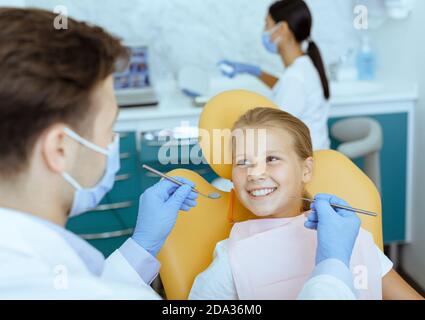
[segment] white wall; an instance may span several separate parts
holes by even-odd
[[[226,58],[259,64],[270,71],[279,72],[283,69],[278,57],[267,53],[261,43],[261,34],[267,9],[274,0],[129,0],[122,1],[110,0],[26,0],[26,5],[52,9],[55,5],[62,4],[68,6],[70,16],[95,23],[118,35],[128,42],[148,44],[151,50],[151,65],[154,74],[152,78],[161,78],[171,74],[175,75],[182,66],[190,64],[205,68],[211,71],[216,70],[215,64],[219,59]],[[307,0],[311,7],[315,21],[313,36],[322,48],[326,61],[333,61],[358,41],[352,27],[352,13],[349,0]]]
[[[0,7],[4,6],[17,7],[24,7],[25,5],[25,0],[0,0]]]
[[[389,21],[380,29],[374,32],[374,38],[380,62],[379,76],[384,79],[414,81],[419,84],[420,96],[416,114],[415,154],[416,152],[414,172],[415,177],[412,230],[413,243],[406,246],[403,257],[403,268],[425,289],[425,165],[425,125],[425,40],[424,35],[425,1],[418,0],[412,15],[407,21]]]

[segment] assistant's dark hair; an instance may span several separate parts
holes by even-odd
[[[307,53],[318,71],[322,84],[324,95],[326,99],[330,99],[330,92],[329,85],[323,61],[318,47],[315,42],[311,39],[312,17],[311,13],[306,3],[302,0],[280,0],[271,5],[269,9],[269,13],[274,22],[278,23],[283,21],[287,22],[288,26],[294,35],[297,41],[301,43],[307,39],[309,43]]]

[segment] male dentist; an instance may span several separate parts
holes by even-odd
[[[181,187],[164,180],[145,191],[141,197],[137,223],[133,236],[105,260],[100,252],[64,228],[68,218],[93,209],[112,187],[115,175],[119,168],[119,141],[113,130],[118,111],[114,96],[112,75],[118,65],[124,64],[128,56],[120,42],[101,29],[69,19],[67,30],[54,30],[54,14],[42,10],[1,8],[0,14],[0,299],[161,299],[149,286],[161,267],[155,257],[172,229],[179,211],[187,211],[196,204],[197,194],[191,190],[192,182],[182,179],[187,184]],[[305,226],[318,231],[317,267],[300,296],[301,299],[355,299],[352,281],[348,266],[360,223],[355,214],[343,211],[335,212],[329,203],[341,201],[323,194],[316,198],[314,210]]]

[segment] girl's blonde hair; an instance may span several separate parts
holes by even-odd
[[[258,107],[247,112],[236,121],[232,129],[233,130],[249,127],[272,127],[284,129],[292,136],[294,148],[300,160],[305,160],[313,156],[313,152],[312,141],[309,128],[299,119],[288,113],[279,109]],[[310,209],[310,204],[304,200],[302,210],[306,211]],[[310,196],[304,189],[303,196],[309,198]]]

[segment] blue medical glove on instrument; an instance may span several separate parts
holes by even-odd
[[[338,208],[334,209],[330,204],[337,204],[349,206],[345,201],[335,196],[323,194],[315,195],[314,201],[311,206],[312,211],[309,215],[305,225],[309,229],[317,230],[318,244],[316,254],[316,265],[327,259],[337,259],[341,261],[348,267],[350,263],[352,253],[355,242],[359,233],[361,222],[356,213]]]
[[[162,247],[165,241],[175,224],[179,210],[188,211],[197,204],[196,201],[198,194],[190,189],[195,186],[193,182],[183,178],[176,177],[177,180],[186,184],[180,186],[168,180],[164,179],[159,182],[145,191],[140,198],[138,218],[132,239],[152,255],[156,256]]]
[[[223,74],[228,77],[231,78],[235,77],[238,74],[249,74],[255,76],[260,76],[262,72],[260,68],[258,66],[247,64],[234,62],[227,60],[223,60],[218,63],[218,64]]]

